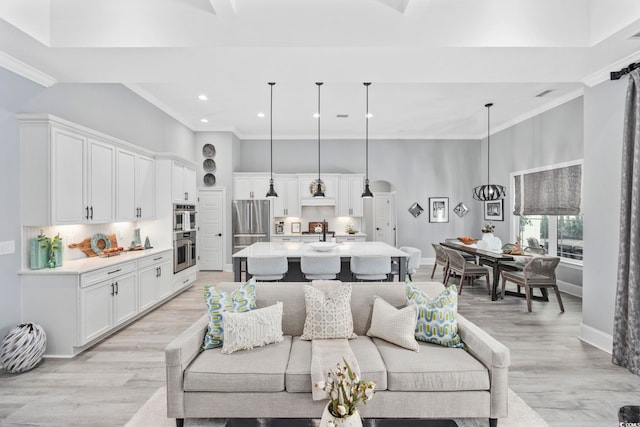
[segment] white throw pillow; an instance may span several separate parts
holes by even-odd
[[[272,306],[239,313],[228,312],[223,314],[224,320],[224,335],[221,353],[225,354],[230,354],[239,350],[248,350],[253,348],[283,341],[282,321],[283,311],[283,302],[278,302]]]
[[[374,301],[370,328],[367,333],[368,336],[380,338],[398,346],[418,352],[419,352],[419,346],[415,338],[415,331],[418,314],[418,306],[413,304],[400,309],[396,308],[378,296],[374,296]]]
[[[314,286],[304,285],[306,316],[303,333],[300,339],[307,340],[319,339],[358,338],[353,331],[353,321],[350,302],[351,298],[351,284],[338,282],[330,283],[315,284]]]

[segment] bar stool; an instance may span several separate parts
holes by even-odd
[[[258,281],[279,281],[283,279],[288,270],[288,262],[286,256],[266,256],[262,257],[247,257],[247,272]]]
[[[301,258],[301,270],[307,280],[330,280],[335,279],[340,272],[341,268],[341,261],[339,255],[322,256],[322,255],[315,256],[303,255]]]
[[[388,274],[391,273],[391,258],[387,256],[354,256],[351,257],[350,266],[351,271],[356,280],[367,281],[381,281],[388,280]]]
[[[406,261],[406,269],[409,280],[413,280],[411,275],[414,274],[420,266],[422,253],[419,249],[412,247],[400,247],[399,249],[407,254]],[[399,275],[399,267],[397,263],[393,261],[390,276],[390,280],[393,281],[395,275]],[[399,277],[399,282],[405,279]]]

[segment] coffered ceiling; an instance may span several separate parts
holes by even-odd
[[[316,137],[317,81],[322,81],[322,136],[329,138],[364,138],[365,81],[370,81],[370,138],[480,138],[486,136],[486,102],[492,102],[492,132],[580,95],[584,87],[608,79],[608,72],[640,59],[640,16],[640,2],[633,0],[158,0],[6,0],[0,3],[0,65],[47,85],[58,83],[122,83],[194,130],[233,130],[240,138],[265,138],[269,132],[269,81],[274,81],[274,138],[311,138]],[[199,94],[207,94],[208,101],[198,100]]]

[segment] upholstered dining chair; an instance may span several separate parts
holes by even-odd
[[[438,244],[432,242],[432,246],[435,252],[436,256],[433,269],[431,275],[432,279],[439,264],[443,267],[443,283],[447,275],[448,269],[448,256],[444,248]]]
[[[282,280],[288,271],[288,262],[286,256],[261,256],[257,257],[247,257],[247,272],[258,281],[278,281]]]
[[[339,255],[319,255],[315,256],[311,255],[303,255],[301,258],[301,270],[307,280],[330,280],[335,279],[340,272],[341,268],[341,261]]]
[[[465,259],[466,260],[470,262],[476,262],[477,260],[475,255],[469,253],[461,252],[460,253]],[[446,238],[445,241],[447,243],[461,243],[459,239],[455,238]]]
[[[525,263],[514,261],[502,261],[498,266],[498,274],[500,274],[504,271],[522,271]],[[525,247],[523,250],[524,255],[541,256],[545,255],[545,249],[542,247]],[[508,243],[503,246],[503,252],[507,248],[512,248],[516,245]],[[518,285],[516,290],[520,293],[521,291],[521,287],[522,286]]]
[[[350,268],[353,275],[356,280],[367,281],[383,281],[388,280],[388,276],[391,272],[391,258],[387,256],[354,256],[351,257],[350,264]]]
[[[553,288],[555,292],[561,312],[564,312],[564,308],[560,293],[557,284],[555,271],[560,260],[560,257],[551,257],[539,256],[533,258],[524,265],[522,271],[506,271],[502,273],[502,295],[504,298],[506,283],[508,281],[512,282],[519,286],[524,286],[528,311],[532,311],[531,293],[533,288]]]
[[[412,247],[408,247],[400,247],[399,249],[407,254],[406,261],[406,269],[409,280],[413,280],[412,278],[412,274],[415,274],[421,263],[422,251],[416,248]],[[391,272],[389,276],[389,280],[393,281],[395,276],[399,274],[399,268],[398,264],[394,260],[391,267]],[[399,277],[399,281],[403,281],[404,278]]]
[[[453,273],[460,276],[460,284],[458,288],[458,294],[461,294],[463,284],[465,279],[469,280],[470,284],[476,277],[484,277],[485,279],[488,293],[491,292],[489,277],[490,269],[465,260],[465,259],[460,252],[449,248],[444,248],[448,257],[448,271],[445,278],[444,285],[447,286],[451,275]]]

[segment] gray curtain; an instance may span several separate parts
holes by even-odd
[[[632,372],[640,376],[640,216],[640,68],[630,73],[626,102],[624,127],[622,161],[620,240],[615,314],[612,359],[613,363],[627,368]]]

